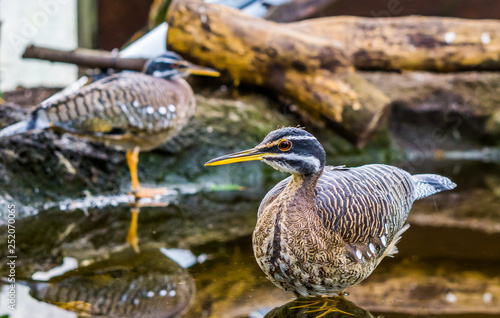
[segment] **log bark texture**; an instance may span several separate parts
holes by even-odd
[[[325,119],[342,134],[361,147],[377,127],[383,117],[389,101],[388,97],[371,84],[356,74],[348,56],[338,44],[326,38],[313,36],[291,28],[286,24],[280,24],[247,16],[237,10],[212,4],[205,4],[192,0],[190,1],[175,1],[171,4],[167,18],[169,28],[167,40],[169,48],[200,64],[207,64],[221,71],[226,70],[237,86],[240,83],[265,86],[291,98],[315,117]]]
[[[289,28],[336,43],[341,47],[343,52],[357,69],[370,70],[396,71],[405,70],[422,70],[442,72],[447,72],[473,70],[485,70],[496,71],[500,70],[500,21],[494,20],[473,20],[454,18],[413,16],[394,18],[369,18],[346,16],[340,16],[307,20],[288,24]]]
[[[354,69],[391,71],[420,70],[446,72],[472,70],[500,70],[500,21],[429,17],[373,18],[349,17],[345,16],[314,19],[291,23],[277,23],[247,16],[237,10],[212,4],[206,4],[196,0],[173,1],[167,14],[167,21],[170,25],[167,42],[170,48],[195,61],[226,71],[237,85],[241,83],[264,86],[290,98],[314,117],[325,119],[340,133],[359,146],[363,145],[380,123],[387,108],[388,98],[375,82],[369,83],[356,73]]]

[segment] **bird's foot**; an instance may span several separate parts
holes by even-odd
[[[320,317],[324,317],[331,313],[337,312],[340,313],[352,316],[355,314],[344,311],[338,308],[337,305],[341,299],[341,297],[323,297],[321,298],[316,298],[308,300],[295,300],[296,306],[290,307],[290,309],[309,309],[304,313],[319,313],[315,317],[319,318]]]
[[[127,241],[136,253],[139,254],[140,252],[140,250],[138,242],[139,241],[137,236],[136,234],[134,235],[129,232],[127,236]]]
[[[130,194],[134,195],[135,199],[148,198],[154,199],[157,196],[165,194],[168,192],[168,188],[143,188],[141,187],[136,190],[131,191]]]

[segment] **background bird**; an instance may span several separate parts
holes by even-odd
[[[131,176],[132,192],[136,198],[149,197],[163,193],[165,189],[149,189],[140,187],[137,171],[140,150],[148,151],[158,147],[176,135],[188,122],[195,112],[196,101],[191,87],[182,77],[191,74],[210,76],[220,76],[219,71],[194,65],[184,60],[177,53],[169,52],[150,60],[145,64],[143,73],[131,72],[122,72],[100,80],[71,92],[64,91],[51,97],[37,106],[30,114],[27,119],[0,130],[0,139],[27,132],[49,129],[70,133],[126,151],[126,157]],[[127,241],[138,251],[136,232],[138,209],[132,209],[133,213]]]
[[[132,190],[137,197],[150,196],[159,192],[141,188],[137,176],[138,151],[149,151],[163,144],[178,133],[187,123],[195,112],[195,99],[192,89],[182,77],[191,74],[211,76],[219,76],[218,71],[193,65],[171,51],[146,62],[143,73],[131,72],[122,72],[100,80],[71,93],[56,94],[36,107],[25,120],[0,130],[0,138],[5,138],[10,136],[43,129],[51,129],[71,133],[127,151],[127,160],[131,174]]]
[[[257,224],[253,234],[253,247],[255,256],[260,267],[274,284],[299,296],[337,295],[346,288],[362,281],[372,272],[384,257],[398,252],[395,245],[409,225],[405,223],[414,201],[444,190],[454,189],[456,185],[447,178],[432,174],[413,175],[396,167],[380,164],[372,164],[354,168],[336,167],[325,167],[325,151],[316,138],[306,131],[296,128],[284,128],[270,132],[261,143],[252,149],[216,158],[205,164],[211,166],[254,160],[260,160],[278,170],[293,174],[277,184],[265,197],[259,207]]]

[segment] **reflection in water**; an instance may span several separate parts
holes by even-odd
[[[279,307],[273,308],[264,318],[290,318],[294,317],[307,318],[317,318],[321,317],[326,318],[345,318],[349,317],[366,318],[372,318],[376,317],[369,312],[357,306],[343,297],[317,297],[313,298],[302,298],[296,299]]]
[[[137,235],[138,218],[140,210],[140,207],[132,207],[130,208],[131,214],[131,221],[130,221],[128,233],[126,239],[127,241],[132,247],[136,253],[140,253],[140,250],[138,242],[139,242]]]
[[[151,200],[153,198],[142,198],[134,197],[134,202],[129,203],[131,215],[131,220],[129,224],[129,228],[128,233],[126,239],[129,245],[133,248],[136,253],[140,253],[139,243],[139,239],[137,235],[138,219],[141,206],[142,207],[165,207],[169,205],[169,202],[155,202]],[[167,194],[166,190],[161,190],[166,194]]]
[[[34,298],[77,313],[83,316],[127,317],[151,318],[156,317],[175,317],[185,312],[189,307],[194,297],[195,287],[194,282],[189,273],[167,257],[157,249],[149,249],[138,254],[128,249],[121,252],[112,254],[108,260],[100,261],[76,269],[59,276],[54,277],[47,281],[32,281],[28,283],[31,288],[30,295]]]

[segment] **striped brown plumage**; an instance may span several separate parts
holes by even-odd
[[[382,259],[382,255],[392,253],[390,242],[395,242],[400,231],[404,226],[413,201],[413,187],[410,174],[398,168],[385,165],[369,165],[356,168],[337,168],[326,167],[322,174],[316,178],[310,179],[295,175],[282,181],[271,190],[261,204],[259,211],[259,217],[253,237],[253,243],[256,259],[270,280],[287,290],[294,291],[301,296],[334,294],[361,281],[369,275]]]
[[[42,103],[36,111],[37,120],[47,121],[56,129],[75,134],[125,150],[131,149],[137,146],[146,151],[153,149],[164,143],[186,125],[195,110],[195,101],[193,93],[186,81],[181,78],[167,80],[139,73],[119,73],[91,84],[71,94],[55,96]]]
[[[258,145],[252,149],[224,156],[210,160],[206,165],[217,165],[252,160],[261,160],[279,170],[293,174],[279,183],[264,197],[259,208],[257,224],[253,234],[253,247],[257,262],[270,281],[282,288],[293,292],[298,296],[337,295],[346,288],[360,282],[370,274],[384,257],[397,252],[396,245],[401,235],[408,227],[406,220],[414,201],[444,190],[453,189],[456,185],[447,178],[431,174],[412,175],[399,168],[382,164],[375,164],[352,168],[325,166],[325,151],[316,138],[304,130],[286,127],[272,132]]]
[[[27,119],[0,130],[0,139],[31,131],[51,128],[75,134],[125,150],[135,150],[134,158],[139,150],[147,151],[156,148],[178,133],[188,122],[195,111],[195,99],[192,89],[182,77],[191,74],[210,76],[220,76],[217,71],[189,63],[172,51],[151,59],[145,64],[143,73],[125,72],[115,74],[83,87],[73,85],[38,105]]]

